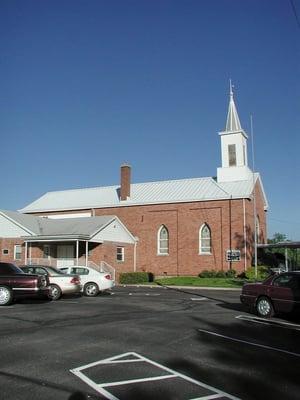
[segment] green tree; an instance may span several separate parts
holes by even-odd
[[[275,244],[279,242],[283,242],[288,240],[286,234],[282,234],[282,233],[277,232],[273,235],[272,239],[268,239],[268,243],[271,244]]]

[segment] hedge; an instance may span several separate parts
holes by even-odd
[[[129,273],[120,273],[119,280],[120,284],[135,284],[149,282],[153,282],[154,278],[154,276],[152,273],[146,272],[131,272]]]

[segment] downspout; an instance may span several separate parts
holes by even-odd
[[[244,228],[243,226],[244,234],[244,271],[246,271],[247,267],[247,241],[246,224],[246,214],[245,203],[245,199],[243,199],[243,220]]]
[[[136,239],[134,245],[134,272],[136,272],[137,268],[137,261],[136,263],[137,255],[137,246],[138,238],[134,238]]]

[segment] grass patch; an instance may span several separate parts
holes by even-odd
[[[180,277],[175,277],[155,279],[155,283],[168,286],[184,286],[207,287],[214,287],[235,288],[241,288],[245,282],[245,280],[236,278],[205,278],[182,276]]]

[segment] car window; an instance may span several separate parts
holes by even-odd
[[[7,263],[1,262],[0,265],[0,275],[11,274],[15,275],[16,274],[22,274],[23,272],[20,268],[11,263]]]
[[[89,274],[89,270],[85,268],[79,267],[74,268],[76,267],[72,268],[72,273],[80,275],[87,275]]]
[[[36,273],[38,274],[47,275],[47,271],[43,268],[39,267],[36,267],[35,270],[31,271]]]
[[[68,268],[60,268],[60,271],[64,273],[67,273],[68,272]]]
[[[276,278],[273,283],[274,286],[283,287],[291,287],[291,285],[293,281],[293,276],[288,274],[284,274],[286,275],[282,275]]]
[[[34,274],[34,268],[30,267],[26,267],[21,269],[23,270],[23,271],[29,274]]]
[[[48,273],[53,276],[54,275],[65,274],[65,272],[54,267],[47,267]]]

